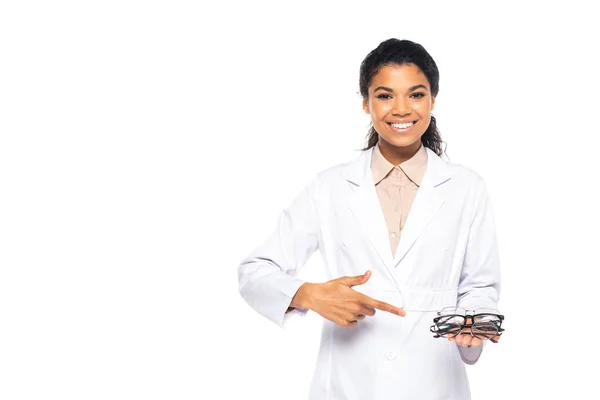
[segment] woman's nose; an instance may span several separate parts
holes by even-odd
[[[392,113],[396,115],[402,115],[409,114],[410,112],[410,108],[408,104],[402,99],[397,99],[394,103],[393,110],[392,108]]]

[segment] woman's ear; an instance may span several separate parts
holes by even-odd
[[[433,111],[434,109],[435,101],[435,97],[432,98],[431,110]]]
[[[362,106],[365,113],[370,114],[369,108],[368,105],[368,99],[363,99]]]

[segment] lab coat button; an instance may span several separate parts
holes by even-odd
[[[395,353],[394,353],[390,351],[383,354],[385,358],[389,361],[391,361],[395,359],[396,357]]]

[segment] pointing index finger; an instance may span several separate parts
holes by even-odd
[[[407,314],[404,310],[400,308],[385,302],[370,298],[371,297],[365,296],[367,300],[366,304],[371,306],[377,309],[395,314],[400,316],[404,316]]]

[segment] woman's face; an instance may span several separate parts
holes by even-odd
[[[370,114],[374,128],[379,133],[380,149],[392,152],[396,151],[416,152],[421,144],[421,137],[428,128],[431,118],[430,114],[434,107],[435,99],[431,95],[429,82],[427,78],[415,64],[406,64],[401,66],[395,65],[389,65],[381,68],[379,72],[374,76],[368,89],[368,99],[363,99],[363,108],[366,113]],[[415,124],[407,126],[407,122]],[[402,125],[394,125],[398,122]]]

